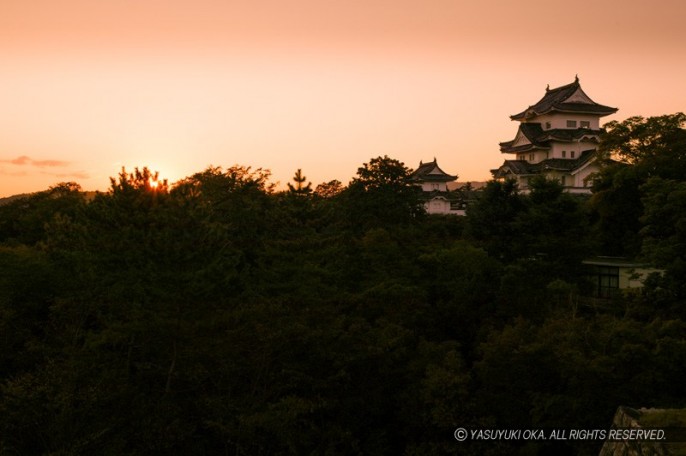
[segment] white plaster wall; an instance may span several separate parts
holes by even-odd
[[[574,150],[575,154],[574,159],[579,158],[582,151],[593,149],[596,149],[597,144],[586,141],[581,142],[565,143],[557,142],[553,143],[551,149],[550,158],[562,158],[562,151],[566,151],[566,158],[571,158],[570,152]]]
[[[566,174],[556,171],[549,171],[545,174],[548,179],[555,180],[559,182],[561,181],[561,177]],[[566,184],[569,185],[569,183],[566,179]]]
[[[545,178],[552,180],[556,180],[561,183],[564,176],[564,186],[569,187],[573,186],[574,178],[567,173],[556,171],[549,171],[545,173]]]
[[[599,129],[600,120],[597,116],[574,114],[554,113],[556,114],[550,114],[542,115],[528,121],[531,122],[539,122],[544,131],[546,128],[546,122],[551,122],[551,129],[559,128],[560,129],[567,129],[567,120],[577,120],[577,128],[580,128],[580,121],[590,121],[590,129]]]
[[[515,138],[512,144],[513,147],[531,144],[531,142],[525,135],[521,133],[521,130],[518,130]]]
[[[597,167],[591,165],[576,174],[572,174],[559,171],[549,171],[544,175],[549,179],[554,179],[561,183],[564,175],[564,184],[565,188],[583,188],[584,186],[584,178],[585,178],[592,173],[597,171]],[[590,181],[586,187],[590,192],[591,188]],[[579,189],[581,190],[583,193],[583,189]]]
[[[574,102],[581,103],[592,104],[593,102],[579,87],[574,93],[565,100],[567,102]]]
[[[652,268],[633,268],[619,267],[619,289],[642,287],[646,278],[652,273],[657,272],[661,272],[660,270]]]
[[[440,198],[435,198],[430,200],[425,203],[425,208],[428,214],[446,214],[450,213],[450,202],[444,199]]]
[[[585,187],[584,182],[592,173],[596,173],[599,169],[598,165],[594,163],[591,163],[579,171],[574,175],[575,179],[574,184],[577,187]],[[586,187],[590,189],[592,183],[587,181]]]
[[[570,187],[565,189],[566,192],[573,194],[591,194],[591,189],[590,187],[584,188],[580,188]]]
[[[545,151],[537,151],[535,152],[527,152],[523,154],[524,156],[524,160],[528,161],[530,163],[537,163],[541,161],[546,159],[548,157],[548,153]],[[514,158],[517,159],[521,154],[516,154],[518,155]],[[533,160],[531,157],[532,153],[533,155]]]
[[[528,193],[528,187],[529,189],[528,180],[529,176],[516,176],[516,178],[519,190],[523,192],[524,193]]]
[[[421,186],[422,190],[428,192],[436,190],[441,191],[447,191],[447,183],[443,182],[423,182]]]

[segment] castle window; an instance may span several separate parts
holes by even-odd
[[[580,127],[583,128],[590,128],[590,121],[580,121]]]
[[[571,158],[575,158],[575,151],[570,151],[570,156]]]
[[[608,298],[616,294],[619,287],[619,269],[615,267],[597,267],[597,293],[599,297]]]
[[[564,175],[560,177],[560,182],[562,186],[565,186],[566,184],[566,175],[565,177]]]
[[[530,154],[529,155],[529,161],[534,161],[535,157],[535,155],[536,154],[532,153]]]
[[[550,122],[546,122],[545,125],[546,129],[550,129],[551,128],[551,124]]]
[[[561,157],[564,158],[566,158],[566,151],[563,150],[561,153]]]
[[[567,120],[567,127],[570,128],[576,128],[577,126],[577,121],[573,120]]]

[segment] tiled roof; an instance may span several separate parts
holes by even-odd
[[[618,109],[595,103],[582,91],[577,77],[574,82],[554,89],[546,89],[546,93],[543,98],[520,113],[510,116],[512,120],[520,120],[552,112],[586,113],[602,116],[613,114]],[[577,101],[566,101],[579,90],[590,103]]]
[[[506,160],[501,168],[506,167],[510,169],[512,173],[520,175],[521,174],[525,175],[528,174],[537,174],[537,169],[536,165],[530,164],[529,162],[522,160]]]
[[[501,143],[501,152],[506,153],[520,153],[527,152],[535,150],[548,150],[551,148],[548,146],[543,146],[537,145],[532,143],[519,146],[511,147],[513,146],[507,146],[508,143]]]
[[[596,137],[603,131],[584,128],[570,129],[559,129],[543,130],[540,123],[521,123],[519,130],[531,143],[518,146],[512,146],[516,140],[500,143],[501,152],[506,153],[519,153],[537,149],[542,150],[546,150],[550,149],[550,141],[567,142],[571,142],[582,138],[587,135],[592,141],[596,141]]]
[[[595,138],[601,134],[603,130],[596,130],[585,128],[579,128],[577,129],[553,129],[545,131],[542,135],[537,138],[538,141],[545,141],[552,140],[565,142],[569,142],[583,138],[585,136]]]
[[[518,152],[525,152],[536,149],[549,149],[550,145],[544,144],[537,140],[543,133],[540,123],[521,123],[519,129],[519,130],[531,143],[517,146],[513,146],[516,140],[516,138],[510,141],[500,143],[501,152],[513,153]]]
[[[536,138],[541,136],[544,131],[542,128],[540,123],[521,123],[519,129],[530,141],[534,142]]]
[[[500,168],[491,171],[494,177],[503,177],[508,174],[523,175],[531,175],[540,174],[545,171],[550,171],[554,170],[568,172],[572,172],[580,168],[595,156],[595,150],[589,150],[581,153],[580,157],[576,159],[548,159],[533,164],[523,160],[506,160]]]
[[[590,258],[582,261],[582,264],[590,265],[603,266],[617,267],[636,268],[644,268],[652,266],[648,263],[644,262],[640,262],[621,257],[608,257],[598,256],[596,257]]]
[[[458,177],[455,175],[450,175],[446,173],[438,167],[435,157],[432,162],[424,163],[420,162],[419,167],[412,173],[411,178],[416,181],[423,181],[444,182],[455,181]]]

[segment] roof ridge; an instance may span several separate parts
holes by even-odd
[[[420,166],[415,170],[411,174],[412,178],[416,180],[421,178],[432,179],[441,179],[450,178],[450,180],[455,180],[459,177],[456,175],[452,175],[447,173],[438,166],[435,156],[432,162],[423,163],[420,160]],[[429,174],[429,170],[437,169],[440,174]]]
[[[580,87],[579,81],[577,77],[574,82],[560,86],[552,89],[548,89],[547,88],[546,93],[559,91],[570,88],[575,86]]]
[[[599,116],[603,116],[611,114],[617,111],[617,109],[602,105],[590,98],[582,89],[577,75],[573,82],[552,89],[548,86],[544,95],[539,101],[532,105],[529,105],[523,112],[509,116],[513,120],[522,120],[555,111],[581,113],[583,112]],[[579,102],[578,100],[568,101],[578,90],[588,99],[589,103]]]

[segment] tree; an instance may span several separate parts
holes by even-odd
[[[45,355],[41,351],[47,329],[51,305],[58,287],[54,272],[50,266],[47,255],[35,248],[21,245],[14,247],[0,246],[0,335],[0,382],[32,367],[33,362]]]
[[[616,162],[607,162],[595,176],[593,187],[593,194],[589,202],[590,215],[592,220],[597,252],[602,255],[634,257],[640,252],[641,240],[638,234],[640,227],[640,218],[643,212],[639,187],[644,182],[640,172],[635,166]]]
[[[505,260],[511,260],[517,256],[517,245],[516,240],[520,235],[513,226],[518,215],[526,209],[515,180],[497,181],[493,180],[488,182],[484,188],[477,202],[469,207],[467,213],[467,219],[466,236],[474,240],[488,252],[491,256]]]
[[[402,162],[387,156],[372,158],[369,163],[364,163],[362,167],[358,168],[357,173],[358,177],[353,179],[350,184],[360,186],[365,190],[370,190],[390,187],[399,190],[406,188],[410,183],[411,170],[405,166]]]
[[[665,273],[657,278],[657,283],[649,285],[649,289],[663,288],[671,294],[670,304],[676,304],[683,316],[683,299],[686,295],[686,286],[684,280],[686,276],[686,181],[678,181],[656,178],[651,178],[641,188],[644,211],[641,221],[644,225],[640,233],[643,238],[642,255],[656,266],[665,269]],[[665,303],[660,304],[666,307]]]
[[[333,180],[328,182],[322,183],[317,186],[314,191],[315,195],[321,198],[331,198],[339,194],[343,191],[343,187],[341,182],[337,180]]]
[[[216,225],[216,229],[223,229],[233,240],[233,244],[241,250],[241,268],[249,272],[250,267],[255,265],[262,250],[265,235],[271,226],[273,211],[273,200],[274,184],[270,182],[271,172],[260,168],[254,170],[250,167],[235,165],[225,170],[220,167],[210,167],[178,182],[171,191],[172,197],[180,204],[187,206],[187,210],[198,211]]]
[[[424,214],[424,209],[420,199],[420,189],[412,182],[411,177],[412,170],[408,168],[401,162],[386,156],[371,159],[369,163],[364,163],[362,167],[358,168],[357,177],[353,178],[345,192],[347,197],[349,222],[362,229],[376,227],[385,224],[398,224],[407,223]]]
[[[85,203],[85,198],[80,186],[74,182],[58,183],[47,190],[14,200],[5,205],[0,206],[0,242],[11,242],[32,245],[45,240],[45,226],[56,217],[64,217],[73,218]]]
[[[136,167],[133,172],[129,173],[123,167],[117,179],[110,177],[111,186],[110,190],[113,195],[135,192],[146,191],[151,194],[168,192],[168,184],[167,179],[159,180],[159,172],[153,171],[146,167],[140,169]]]
[[[598,149],[603,167],[595,177],[593,187],[593,195],[590,205],[595,224],[599,246],[599,253],[606,255],[633,257],[640,252],[641,239],[638,234],[641,225],[640,221],[643,211],[641,186],[652,177],[658,177],[666,179],[683,180],[686,175],[686,131],[683,127],[686,122],[686,114],[676,114],[645,118],[638,116],[632,117],[621,122],[613,121],[605,125],[605,131],[601,136]]]
[[[683,179],[686,174],[686,131],[683,127],[686,122],[686,114],[682,113],[646,118],[635,116],[621,122],[615,120],[604,125],[605,131],[601,138],[598,150],[607,159],[616,159],[623,163],[630,164],[637,166],[645,178],[656,177]]]
[[[581,202],[578,198],[565,192],[561,184],[556,180],[548,179],[543,176],[538,176],[530,180],[530,193],[523,199],[526,210],[519,213],[513,227],[518,235],[517,242],[521,248],[520,257],[537,257],[543,260],[553,269],[552,273],[560,273],[565,270],[572,270],[588,253],[586,216],[582,211]],[[574,242],[569,241],[574,238]]]
[[[305,186],[306,177],[302,175],[301,169],[297,169],[297,170],[293,178],[294,183],[295,181],[295,186],[290,183],[286,184],[288,185],[289,192],[298,195],[309,195],[312,191],[311,186],[311,182],[308,182]]]
[[[483,250],[475,247],[464,241],[458,241],[450,245],[419,256],[416,261],[421,267],[422,279],[429,306],[428,313],[431,317],[425,330],[431,337],[440,340],[457,340],[468,353],[471,349],[477,334],[486,320],[493,315],[496,289],[492,284],[500,281],[500,264]],[[416,305],[412,310],[413,315],[420,314]]]
[[[42,448],[35,453],[60,452],[67,454],[89,454],[97,447],[107,448],[104,454],[126,453],[122,446],[134,448],[142,454],[168,454],[173,448],[186,454],[194,454],[186,447],[194,445],[188,437],[200,424],[182,416],[198,412],[187,401],[199,402],[198,385],[208,382],[207,358],[215,355],[209,343],[222,332],[223,316],[239,286],[238,265],[243,255],[226,224],[211,211],[212,205],[193,196],[192,192],[170,194],[165,183],[153,185],[155,174],[144,168],[130,174],[123,170],[113,182],[110,192],[96,196],[73,220],[60,218],[49,225],[46,249],[55,270],[65,279],[60,287],[60,298],[50,307],[49,342],[55,354],[45,351],[46,359],[31,370],[8,381],[5,385],[16,409],[35,409],[37,426],[44,425],[40,435]],[[19,422],[15,443],[34,429]]]
[[[644,224],[641,233],[644,238],[643,252],[656,266],[663,267],[671,266],[676,262],[682,262],[686,267],[686,182],[681,182],[656,178],[651,178],[641,189],[644,196],[642,200],[645,208],[642,220]]]

